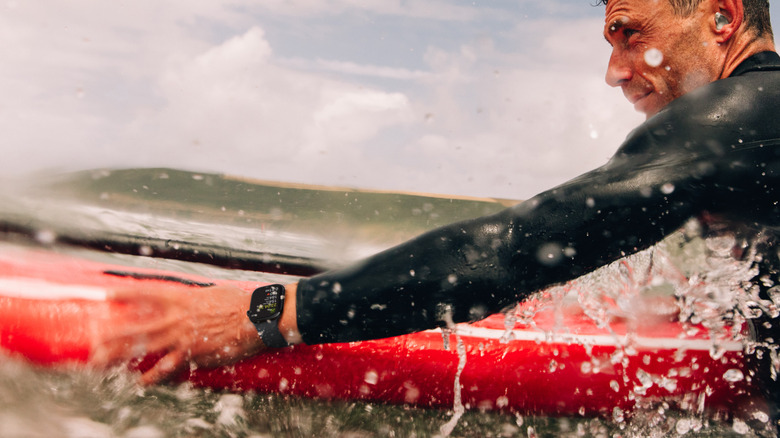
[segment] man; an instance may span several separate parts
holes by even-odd
[[[141,344],[148,350],[165,354],[142,378],[147,383],[163,380],[190,361],[206,367],[230,362],[267,348],[299,343],[341,342],[393,336],[444,325],[445,320],[473,321],[499,311],[538,290],[573,279],[620,258],[651,246],[693,218],[700,218],[706,229],[732,229],[767,256],[758,261],[768,276],[775,275],[775,231],[780,224],[780,196],[775,191],[780,181],[780,61],[774,50],[766,0],[606,0],[605,38],[613,48],[606,77],[610,86],[621,87],[628,100],[649,119],[632,133],[608,164],[498,214],[437,229],[342,270],[327,273],[287,286],[281,316],[267,314],[256,319],[263,336],[245,316],[251,300],[245,291],[216,286],[194,299],[179,292],[121,291],[113,298],[140,301],[162,315],[148,325],[100,341],[95,360],[101,362],[123,357],[130,346]]]

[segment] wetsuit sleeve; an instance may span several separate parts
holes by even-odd
[[[776,186],[778,155],[768,142],[735,129],[722,130],[711,125],[707,113],[697,120],[690,111],[700,111],[695,100],[678,98],[681,102],[636,130],[608,164],[498,214],[437,229],[345,268],[300,281],[297,294],[297,318],[302,337],[307,344],[363,340],[394,336],[445,325],[448,320],[455,322],[475,321],[522,300],[534,291],[567,281],[654,244],[703,211],[752,215],[765,214],[770,222],[777,220],[777,208],[766,188]],[[729,107],[728,89],[719,96],[709,96],[707,103]],[[732,111],[726,115],[735,119],[731,125],[741,123],[738,112]],[[756,190],[764,190],[759,205],[754,205]]]
[[[666,175],[643,174],[641,178],[609,180],[619,169],[594,171],[567,185],[545,193],[496,215],[459,223],[431,231],[415,239],[364,260],[346,269],[330,272],[302,281],[298,287],[298,323],[305,343],[341,342],[393,336],[444,325],[448,318],[455,322],[474,321],[514,304],[536,290],[577,277],[626,254],[646,247],[656,242],[669,230],[675,229],[693,213],[690,203],[672,201],[663,193]],[[648,187],[651,196],[641,196],[641,189]]]

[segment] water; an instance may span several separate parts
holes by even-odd
[[[440,433],[439,428],[449,420],[452,412],[354,402],[317,401],[262,394],[233,394],[194,389],[186,385],[144,388],[137,385],[131,374],[118,370],[100,373],[81,370],[37,370],[7,357],[0,366],[0,437],[46,437],[57,436],[71,438],[134,437],[380,437],[430,437]],[[743,435],[729,425],[672,414],[661,417],[649,414],[634,421],[585,418],[553,418],[508,415],[486,412],[465,411],[452,431],[452,437],[526,437],[531,430],[537,437],[566,437],[689,436],[717,437],[726,436],[760,436],[749,431]]]

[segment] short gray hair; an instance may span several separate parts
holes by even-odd
[[[744,14],[744,18],[747,28],[754,30],[759,37],[767,37],[772,38],[773,34],[771,25],[769,7],[769,0],[743,0]],[[693,13],[702,0],[668,0],[676,14],[680,16],[687,16]],[[598,0],[597,4],[607,5],[609,0]]]

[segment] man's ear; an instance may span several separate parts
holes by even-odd
[[[716,10],[712,12],[712,19],[710,24],[712,32],[716,35],[716,41],[721,44],[729,40],[737,31],[742,26],[744,19],[744,8],[742,0],[718,0],[713,2]]]

